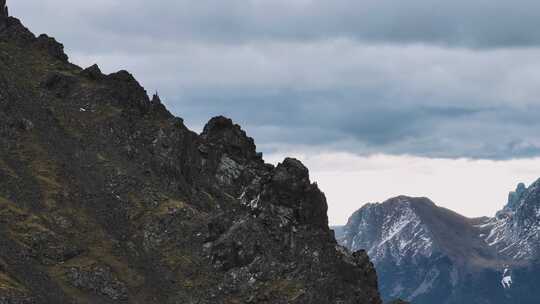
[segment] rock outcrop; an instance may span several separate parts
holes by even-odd
[[[277,166],[265,164],[253,141],[240,127],[225,117],[211,118],[201,135],[188,130],[181,119],[170,114],[156,94],[152,99],[131,74],[125,71],[104,75],[97,65],[82,69],[68,62],[62,45],[46,35],[36,37],[14,17],[0,19],[5,26],[0,35],[0,302],[5,303],[287,303],[351,303],[380,304],[375,271],[365,252],[350,253],[337,244],[328,226],[326,198],[317,186],[310,181],[308,169],[296,159],[286,159]]]
[[[525,260],[529,261],[537,259],[540,255],[540,180],[538,180],[526,188],[521,182],[517,187],[515,191],[510,192],[508,202],[501,211],[498,212],[494,218],[489,218],[483,221],[478,225],[485,240],[491,247],[495,248],[500,255],[515,260]]]
[[[511,191],[508,196],[508,202],[504,209],[507,210],[512,210],[516,209],[516,208],[523,197],[523,196],[527,191],[527,189],[524,183],[519,183],[515,191]]]

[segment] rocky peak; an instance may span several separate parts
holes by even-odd
[[[309,174],[308,170],[299,160],[291,158],[286,158],[283,162],[278,165],[273,174],[272,181],[278,186],[285,192],[296,192],[300,191],[309,186]]]
[[[233,123],[231,119],[222,116],[218,116],[211,119],[205,126],[201,135],[210,145],[218,147],[235,160],[238,161],[245,160],[260,159],[261,155],[256,153],[256,147],[252,138],[248,136],[244,130],[243,131],[239,125]]]
[[[105,76],[97,64],[95,64],[85,69],[81,72],[81,74],[89,79],[94,80],[102,80]]]
[[[273,166],[265,164],[262,158],[262,154],[256,152],[256,147],[253,139],[247,135],[244,130],[230,119],[222,116],[218,116],[211,119],[205,126],[200,136],[200,143],[198,147],[202,157],[203,166],[214,173],[220,187],[226,188],[228,193],[236,197],[244,192],[260,192],[260,187],[259,182],[261,177],[267,175],[273,168]],[[250,185],[255,178],[257,181],[254,185]],[[253,190],[247,191],[248,186]]]
[[[308,169],[297,159],[287,158],[272,171],[270,181],[261,195],[262,201],[267,201],[277,206],[283,206],[292,209],[294,218],[301,224],[308,224],[328,230],[327,207],[326,198],[315,183],[310,182]]]
[[[515,204],[514,209],[516,210],[517,216],[524,218],[533,218],[540,219],[540,179],[533,183],[527,188],[523,188],[519,194],[516,190],[517,201]]]
[[[12,40],[21,42],[24,44],[31,44],[36,48],[46,52],[53,57],[62,61],[67,62],[69,57],[64,52],[64,46],[53,38],[45,34],[43,34],[36,38],[34,34],[30,32],[27,28],[23,26],[21,22],[17,19],[9,16],[9,11],[5,0],[0,0],[0,38],[8,38]]]
[[[485,232],[485,242],[490,246],[497,249],[500,254],[511,258],[515,260],[524,260],[533,259],[540,250],[540,246],[538,244],[540,240],[540,207],[540,180],[539,179],[527,188],[524,184],[518,184],[516,191],[510,192],[508,202],[502,210],[498,212],[495,217],[486,221],[480,226]]]
[[[393,259],[397,264],[401,263],[401,257],[407,256],[416,257],[424,257],[429,256],[433,253],[434,245],[431,232],[422,217],[424,210],[436,207],[431,201],[425,198],[416,198],[404,196],[399,196],[380,203],[366,204],[352,215],[343,230],[343,235],[339,238],[341,243],[352,250],[365,249],[375,262],[386,259]]]
[[[55,38],[49,36],[45,34],[41,34],[36,40],[35,43],[37,47],[49,53],[52,57],[62,61],[67,62],[69,57],[65,54],[63,44],[56,41]]]
[[[527,189],[524,183],[519,183],[517,186],[515,191],[513,191],[509,192],[507,206],[506,204],[505,209],[510,210],[515,210],[515,209],[525,193],[526,193]]]
[[[155,104],[159,104],[163,103],[161,101],[161,99],[159,95],[157,91],[153,96],[151,100],[152,103]]]
[[[29,30],[25,28],[19,20],[15,18],[9,16],[9,11],[5,0],[0,0],[0,41],[6,38],[10,38],[15,41],[19,41],[26,42],[32,41],[35,37]]]
[[[146,91],[135,78],[132,74],[124,70],[122,70],[106,76],[107,80],[114,86],[114,90],[111,92],[113,96],[120,104],[130,108],[135,108],[139,110],[143,113],[146,113],[150,111],[151,105],[150,100]]]
[[[9,16],[8,7],[6,5],[6,0],[0,0],[0,20],[4,20]]]
[[[0,0],[0,20],[6,20],[9,15],[8,8],[6,4],[6,0]]]

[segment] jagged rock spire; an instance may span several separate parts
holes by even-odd
[[[8,8],[6,4],[6,0],[0,0],[0,16],[4,18],[7,18],[9,14],[8,13]]]
[[[6,21],[9,14],[8,13],[8,9],[6,5],[6,0],[0,0],[0,30],[4,29],[6,26]]]
[[[152,98],[152,103],[157,104],[161,104],[161,101],[158,91],[156,91]]]
[[[211,119],[206,125],[201,135],[205,139],[212,145],[221,146],[223,151],[234,158],[239,161],[251,160],[256,158],[260,160],[260,154],[257,154],[256,147],[252,138],[248,136],[244,130],[230,119],[222,116],[218,116]]]
[[[515,191],[511,191],[508,196],[508,202],[504,209],[508,211],[514,211],[516,208],[519,202],[523,196],[527,191],[527,189],[524,183],[519,183]]]

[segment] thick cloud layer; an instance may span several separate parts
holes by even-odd
[[[226,114],[243,124],[267,153],[297,147],[314,150],[346,151],[362,155],[377,153],[402,154],[432,157],[505,159],[540,155],[540,141],[537,134],[540,111],[540,2],[530,0],[508,1],[348,0],[272,0],[183,1],[101,0],[91,2],[19,0],[10,2],[12,13],[22,17],[33,29],[53,34],[66,44],[76,63],[87,65],[97,62],[108,72],[124,67],[135,73],[149,89],[158,89],[169,107],[193,126],[200,127],[211,115]]]
[[[533,0],[452,0],[405,0],[238,0],[217,1],[209,0],[167,0],[155,1],[133,0],[102,0],[87,2],[60,0],[41,1],[33,0],[17,0],[16,7],[27,11],[34,10],[36,14],[64,14],[86,24],[97,31],[107,34],[164,39],[189,40],[236,43],[257,40],[316,40],[339,37],[376,42],[407,43],[430,43],[476,47],[537,46],[540,42],[539,21],[540,2]]]

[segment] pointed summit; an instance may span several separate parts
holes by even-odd
[[[508,210],[515,210],[516,207],[523,196],[527,191],[527,189],[524,183],[519,183],[517,186],[515,191],[511,191],[508,196],[508,202],[505,208],[503,209]]]
[[[6,4],[6,0],[0,0],[0,15],[4,17],[8,17],[8,8]]]
[[[9,15],[8,8],[6,5],[6,0],[0,0],[0,30],[4,29],[6,26],[6,21]]]
[[[260,155],[256,151],[256,147],[253,138],[249,137],[243,129],[237,124],[236,124],[230,119],[223,116],[218,116],[211,119],[205,126],[201,135],[206,140],[212,145],[217,146],[221,146],[221,149],[236,160],[240,161],[256,159],[261,159]]]
[[[152,98],[151,102],[155,104],[161,104],[161,101],[158,91],[156,91]]]

